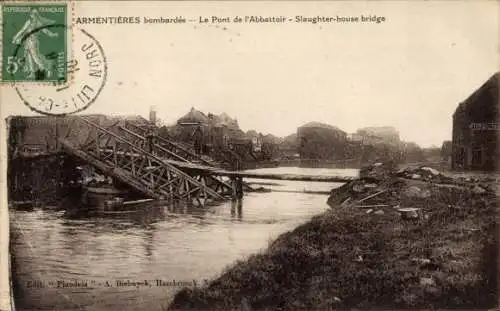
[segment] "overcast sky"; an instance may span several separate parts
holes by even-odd
[[[193,23],[174,25],[82,25],[101,42],[109,62],[109,74],[107,83],[98,99],[85,113],[139,114],[147,117],[150,105],[156,106],[159,118],[170,124],[194,107],[204,112],[227,113],[237,119],[243,130],[254,129],[261,132],[282,136],[295,132],[297,127],[309,121],[323,122],[337,126],[350,133],[363,126],[390,125],[399,130],[402,139],[428,146],[451,138],[451,118],[456,106],[499,69],[499,3],[494,1],[446,2],[273,2],[218,2],[172,2],[77,2],[75,13],[76,17],[105,16],[173,17],[180,15],[190,19],[206,16],[286,15],[292,18],[296,15],[349,16],[370,15],[385,16],[384,23],[254,24],[200,25]],[[5,87],[2,91],[2,114],[33,114]]]

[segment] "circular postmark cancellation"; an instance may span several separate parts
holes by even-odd
[[[24,104],[32,110],[45,115],[67,115],[85,110],[97,99],[105,84],[107,76],[107,61],[101,44],[88,32],[79,28],[72,28],[72,54],[70,59],[66,52],[54,50],[44,55],[36,55],[36,45],[42,35],[56,36],[57,34],[65,36],[68,31],[68,26],[60,24],[52,24],[36,28],[25,34],[15,49],[11,59],[21,60],[10,68],[13,72],[19,71],[11,69],[16,66],[24,67],[26,72],[31,75],[32,81],[21,81],[12,78],[12,85]]]

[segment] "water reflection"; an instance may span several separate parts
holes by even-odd
[[[125,230],[130,227],[147,228],[151,227],[151,225],[159,221],[165,220],[167,214],[164,207],[155,207],[149,209],[139,210],[135,212],[119,214],[119,213],[108,214],[95,211],[82,210],[77,212],[72,211],[63,214],[63,225],[71,225],[78,222],[85,222],[87,221],[99,223],[100,225],[104,225],[103,229],[108,231],[119,230]]]
[[[243,205],[243,199],[233,199],[231,203],[231,215],[232,219],[235,219],[236,218],[241,221],[243,217],[243,211],[242,213]]]

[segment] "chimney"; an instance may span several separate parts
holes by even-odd
[[[154,106],[151,106],[150,109],[149,117],[149,121],[153,124],[156,124],[157,119],[156,116],[156,110]]]

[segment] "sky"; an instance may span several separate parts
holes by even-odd
[[[206,113],[226,113],[237,119],[242,129],[283,136],[296,132],[296,127],[311,121],[324,122],[338,127],[349,133],[366,126],[395,126],[403,140],[416,142],[422,146],[441,145],[443,140],[451,140],[452,115],[457,106],[499,69],[499,3],[494,1],[473,1],[419,2],[415,1],[335,2],[164,2],[126,1],[99,2],[88,1],[75,3],[74,17],[136,16],[152,18],[181,16],[198,21],[200,16],[290,16],[346,16],[375,15],[387,19],[381,23],[360,23],[210,24],[160,24],[80,25],[101,43],[108,61],[108,76],[106,84],[96,101],[83,113],[101,113],[117,115],[137,114],[147,116],[151,106],[155,107],[158,117],[166,124],[173,123],[193,107]],[[5,84],[1,91],[1,115],[34,115]]]

